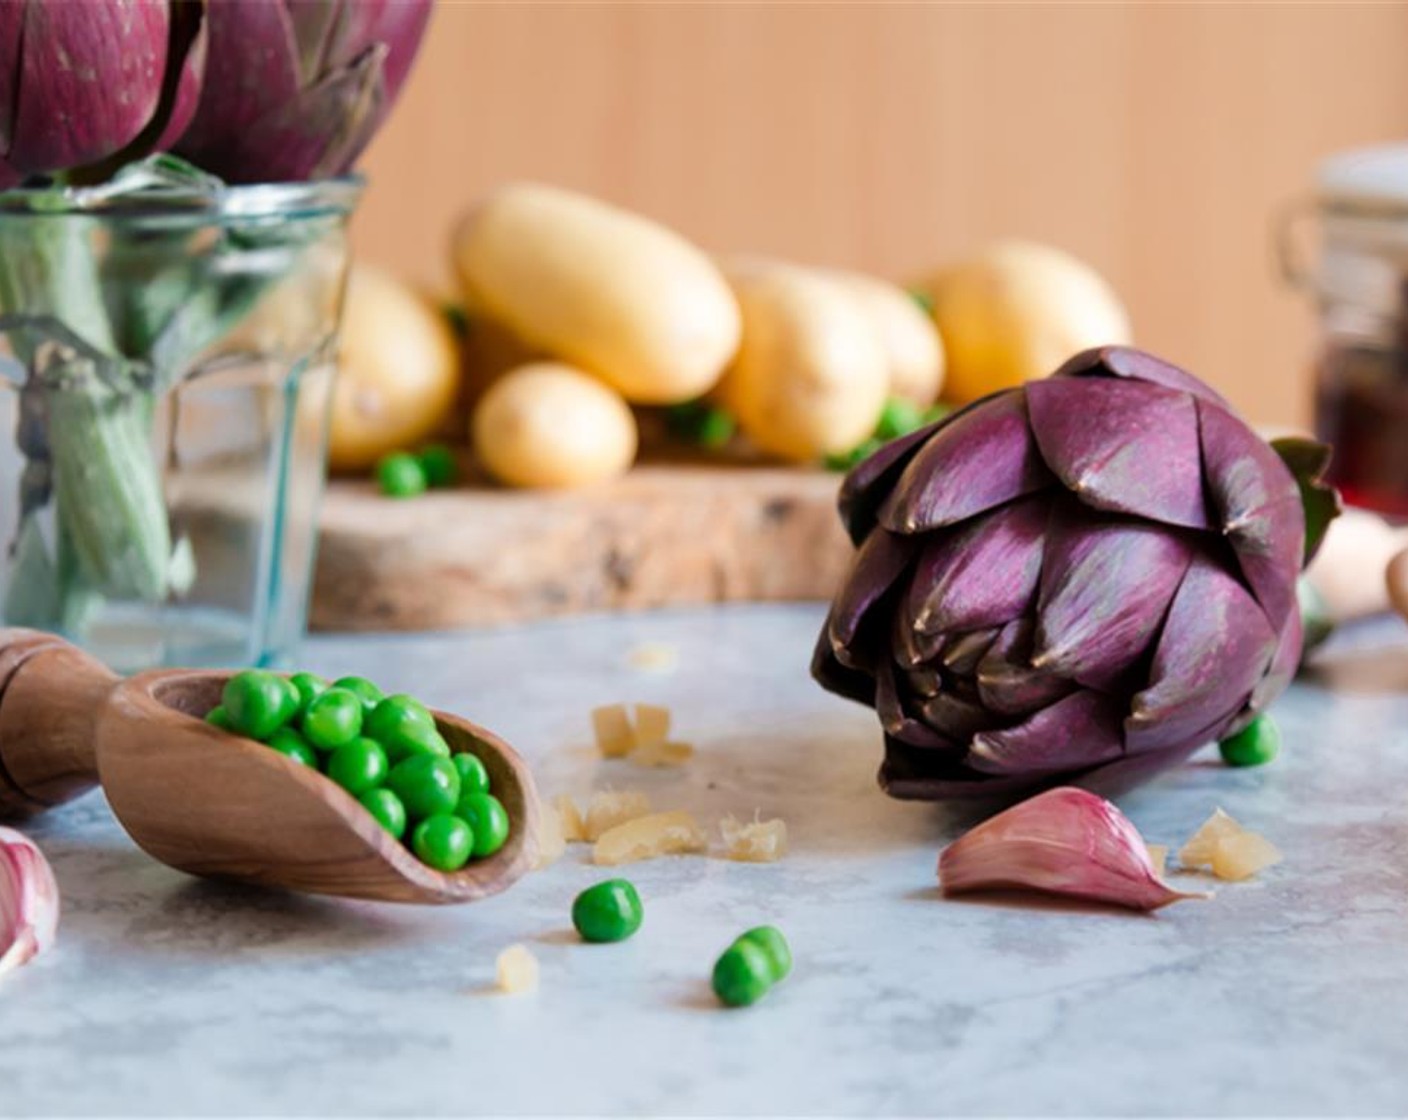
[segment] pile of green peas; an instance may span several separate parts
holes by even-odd
[[[736,938],[717,960],[712,973],[712,987],[719,1001],[730,1008],[754,1004],[791,972],[792,956],[787,940],[775,926],[760,926],[747,931]],[[583,890],[576,898],[572,908],[572,923],[584,941],[595,943],[611,943],[627,940],[642,926],[643,906],[638,892],[632,883],[624,879],[610,879]]]
[[[220,704],[205,716],[207,723],[261,742],[297,762],[322,773],[353,796],[394,837],[404,842],[425,865],[449,873],[497,852],[507,840],[511,824],[503,804],[491,793],[489,776],[481,760],[470,752],[453,753],[425,705],[405,694],[387,696],[370,680],[353,676],[330,682],[305,671],[287,677],[261,670],[247,670],[233,675],[224,686]]]

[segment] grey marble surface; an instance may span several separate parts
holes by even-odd
[[[315,639],[303,660],[326,675],[360,672],[496,727],[533,760],[545,791],[582,793],[604,785],[648,788],[660,807],[689,807],[712,823],[724,813],[782,815],[792,828],[793,854],[775,866],[681,857],[631,867],[648,912],[641,934],[620,946],[583,946],[571,935],[567,911],[577,890],[603,876],[579,846],[553,868],[484,903],[447,910],[337,902],[197,882],[150,861],[129,842],[95,795],[31,829],[53,860],[66,904],[59,949],[0,985],[0,1114],[235,1115],[537,1113],[946,1114],[1359,1114],[1408,1112],[1408,644],[1386,623],[1341,646],[1324,676],[1298,684],[1277,709],[1288,746],[1278,763],[1256,771],[1228,771],[1209,755],[1122,801],[1149,841],[1178,843],[1218,804],[1280,844],[1287,862],[1255,883],[1221,886],[1215,899],[1141,916],[1088,909],[942,900],[935,887],[935,856],[963,821],[957,811],[886,801],[873,782],[878,750],[872,714],[819,692],[805,675],[819,607],[756,607],[581,621],[463,636]],[[639,699],[668,703],[699,756],[685,770],[653,773],[593,758],[586,712],[597,703]],[[779,924],[793,941],[795,974],[763,1003],[742,1013],[718,1010],[706,986],[713,957],[741,929],[764,920]],[[543,986],[533,997],[490,994],[496,953],[521,940],[540,958]],[[626,651],[645,640],[677,645],[678,669],[661,675],[631,668]]]

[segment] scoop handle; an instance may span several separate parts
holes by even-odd
[[[90,791],[98,782],[94,735],[97,718],[120,679],[94,658],[54,635],[25,629],[0,629],[0,821],[25,819]]]

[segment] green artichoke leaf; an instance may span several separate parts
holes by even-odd
[[[1333,451],[1329,445],[1306,437],[1283,437],[1270,441],[1270,445],[1290,471],[1298,486],[1305,516],[1305,541],[1303,566],[1308,565],[1318,550],[1331,523],[1342,511],[1343,507],[1338,490],[1324,479]]]

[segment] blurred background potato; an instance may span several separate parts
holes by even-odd
[[[751,252],[910,280],[1002,236],[1049,242],[1086,260],[1110,281],[1130,311],[1137,342],[1208,377],[1257,421],[1296,422],[1309,418],[1313,316],[1277,277],[1269,246],[1271,221],[1280,206],[1309,188],[1317,161],[1334,150],[1401,138],[1408,129],[1408,71],[1400,63],[1408,32],[1408,5],[727,5],[594,5],[441,3],[436,11],[416,78],[364,163],[373,184],[355,231],[363,256],[423,284],[449,288],[448,231],[473,200],[504,180],[531,178],[581,190],[667,223],[712,253]]]

